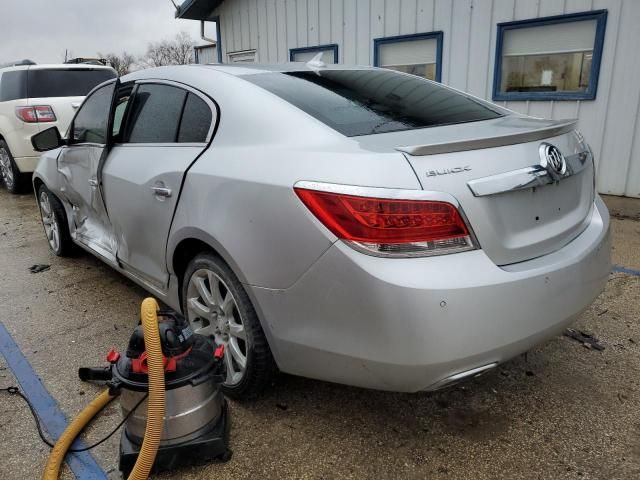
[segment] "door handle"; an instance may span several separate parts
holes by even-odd
[[[156,196],[161,197],[171,197],[172,193],[171,189],[164,186],[159,185],[155,185],[151,187],[151,188]]]
[[[97,187],[98,186],[98,182],[97,179],[89,178],[88,181],[89,185],[93,187]]]

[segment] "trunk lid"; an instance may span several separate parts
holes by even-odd
[[[583,231],[589,220],[594,197],[593,164],[590,151],[575,128],[575,122],[545,120],[517,115],[508,115],[497,119],[424,129],[356,137],[362,147],[377,151],[395,149],[403,153],[418,177],[423,189],[450,193],[457,198],[482,249],[498,265],[512,264],[548,254],[563,247]],[[563,160],[557,156],[557,149],[563,155]]]

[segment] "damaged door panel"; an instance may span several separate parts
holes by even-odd
[[[164,289],[169,281],[165,257],[166,242],[184,177],[189,168],[206,147],[212,133],[215,106],[211,100],[194,90],[169,82],[148,82],[138,84],[132,96],[120,137],[112,147],[101,171],[105,202],[117,244],[117,261],[120,266],[139,279],[160,289]]]
[[[107,134],[109,114],[115,83],[110,83],[96,90],[86,99],[70,127],[69,146],[62,149],[57,161],[57,168],[60,175],[60,191],[71,206],[71,234],[74,239],[90,248],[111,261],[115,260],[116,246],[109,220],[102,197],[98,177],[98,171],[101,160],[106,153]]]

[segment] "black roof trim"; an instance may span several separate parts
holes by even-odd
[[[213,12],[224,0],[185,0],[177,9],[175,16],[177,18],[197,20],[208,20]]]

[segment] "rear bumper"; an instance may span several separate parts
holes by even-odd
[[[15,157],[14,160],[17,166],[21,173],[30,173],[35,171],[37,165],[40,157],[38,156],[30,156],[26,157]]]
[[[610,269],[609,214],[598,196],[587,229],[562,249],[539,258],[502,268],[495,265],[481,250],[431,258],[407,259],[378,258],[359,253],[339,242],[333,245],[299,281],[286,291],[249,287],[260,311],[279,367],[288,373],[362,387],[398,391],[418,391],[439,388],[452,375],[507,360],[558,334],[586,308],[604,288]]]

